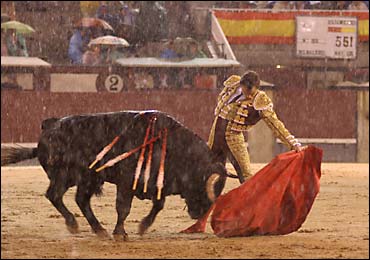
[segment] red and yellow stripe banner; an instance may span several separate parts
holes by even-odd
[[[360,42],[369,41],[369,12],[349,11],[312,11],[280,12],[263,12],[247,10],[214,10],[214,13],[222,29],[230,44],[293,44],[295,41],[295,18],[297,15],[326,16],[341,16],[358,17],[358,36]]]

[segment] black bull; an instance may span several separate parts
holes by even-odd
[[[152,200],[153,206],[150,212],[141,222],[139,226],[139,234],[143,234],[153,222],[157,214],[164,206],[166,195],[179,195],[184,198],[191,218],[197,219],[204,215],[210,207],[214,198],[220,195],[228,175],[223,164],[215,161],[215,157],[204,141],[184,126],[169,116],[159,111],[146,111],[142,113],[135,111],[124,111],[120,112],[73,116],[60,119],[54,118],[44,120],[42,124],[42,132],[37,148],[13,148],[6,150],[2,153],[1,165],[5,165],[37,156],[50,181],[46,196],[66,220],[67,229],[73,233],[78,232],[78,225],[74,216],[66,207],[63,202],[63,196],[70,187],[77,185],[76,202],[95,233],[102,236],[108,235],[95,216],[90,205],[90,200],[93,194],[99,195],[105,181],[117,185],[116,209],[118,214],[117,223],[113,233],[116,238],[128,238],[124,228],[124,221],[129,214],[133,197]],[[157,189],[156,184],[161,154],[161,139],[154,143],[151,169],[147,192],[143,193],[143,170],[143,166],[136,190],[132,190],[134,175],[140,151],[130,157],[100,172],[94,171],[109,160],[142,144],[150,119],[156,116],[155,131],[156,136],[164,128],[168,128],[167,151],[165,161],[164,185],[161,198],[157,200]],[[118,135],[120,139],[98,164],[92,169],[87,168],[100,151]],[[148,152],[148,147],[144,157],[144,167]]]

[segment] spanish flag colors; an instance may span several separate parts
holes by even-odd
[[[359,41],[369,41],[369,12],[353,12],[349,11],[345,12],[335,11],[300,11],[278,12],[267,12],[244,10],[239,11],[229,10],[214,10],[214,13],[222,29],[230,44],[293,44],[295,41],[295,32],[296,28],[295,23],[295,16],[300,15],[305,16],[309,15],[314,16],[341,16],[358,17],[358,33]],[[351,28],[342,28],[341,32],[347,32],[345,31]]]

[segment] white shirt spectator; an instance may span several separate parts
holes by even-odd
[[[362,1],[352,1],[352,3],[348,6],[348,10],[366,10],[367,12],[368,8],[364,2]]]

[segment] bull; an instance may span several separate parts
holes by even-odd
[[[74,216],[66,207],[63,202],[63,196],[70,187],[77,185],[75,201],[94,232],[98,235],[104,237],[109,235],[96,218],[91,208],[90,201],[93,195],[100,195],[105,181],[117,185],[116,205],[117,222],[113,232],[114,238],[127,240],[128,236],[124,227],[124,222],[129,214],[133,198],[146,199],[152,200],[153,205],[149,214],[143,218],[139,226],[139,234],[143,235],[154,221],[159,211],[163,209],[166,195],[179,195],[184,198],[188,209],[188,213],[192,219],[198,219],[206,213],[216,197],[220,195],[225,185],[226,177],[230,176],[221,162],[217,162],[213,154],[204,141],[190,130],[167,114],[157,111],[126,111],[122,112],[73,116],[60,119],[54,118],[44,120],[42,124],[42,131],[37,148],[9,148],[2,153],[1,165],[37,157],[40,163],[50,180],[50,184],[45,195],[65,219],[68,230],[72,233],[78,232],[78,225]],[[158,200],[156,183],[160,166],[161,146],[159,141],[153,144],[152,163],[146,192],[143,191],[143,169],[138,182],[137,189],[133,190],[132,185],[139,152],[111,167],[98,172],[88,167],[102,148],[111,140],[118,136],[118,141],[109,152],[96,166],[102,166],[110,159],[118,155],[141,145],[150,120],[154,116],[156,120],[154,131],[158,133],[162,129],[166,128],[168,132],[164,182],[161,196]],[[144,166],[148,156],[146,151],[144,158]]]

